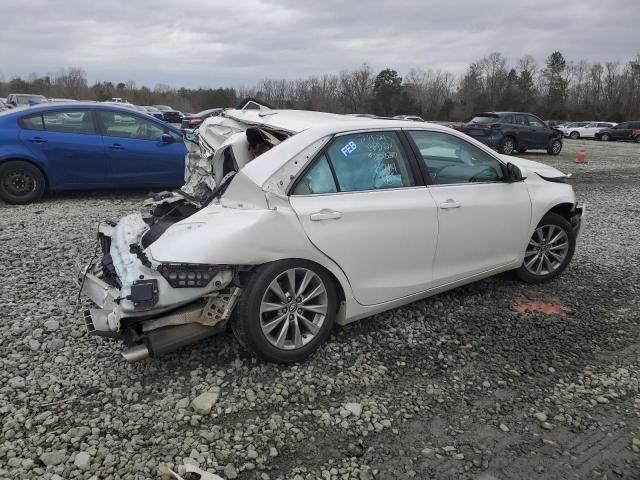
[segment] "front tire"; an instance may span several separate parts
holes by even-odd
[[[279,363],[291,363],[300,361],[311,355],[329,336],[336,316],[337,308],[337,299],[336,288],[330,275],[323,269],[314,263],[304,260],[282,260],[263,265],[251,273],[235,311],[231,323],[232,329],[239,342],[252,353],[264,360]]]
[[[610,134],[606,133],[603,133],[600,138],[601,140],[606,142],[611,140],[611,138]]]
[[[523,281],[529,283],[539,283],[553,279],[562,273],[570,262],[574,253],[576,241],[575,233],[570,223],[563,217],[555,213],[547,213],[539,223],[527,245],[523,263],[514,273]]]
[[[514,138],[508,136],[503,138],[499,145],[499,152],[506,155],[512,155],[516,148],[516,143]]]
[[[555,156],[559,155],[562,149],[562,142],[558,139],[556,139],[551,141],[547,148],[547,152],[549,155],[553,155]]]
[[[38,200],[43,196],[46,191],[46,180],[41,170],[37,167],[29,162],[18,160],[8,161],[0,165],[0,198],[5,201],[12,204],[28,204]]]
[[[580,136],[579,132],[575,131],[572,131],[569,136],[570,138],[575,140],[580,138]]]

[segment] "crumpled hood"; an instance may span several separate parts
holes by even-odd
[[[512,163],[517,166],[524,168],[528,172],[539,174],[540,176],[548,178],[569,177],[570,175],[565,174],[557,169],[548,165],[539,162],[501,154],[500,158],[507,163]]]

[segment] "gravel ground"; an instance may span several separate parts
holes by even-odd
[[[503,274],[336,330],[325,348],[304,364],[288,367],[263,364],[247,356],[228,333],[159,359],[131,365],[120,358],[120,344],[86,335],[76,307],[77,290],[72,281],[73,262],[93,255],[96,223],[106,218],[116,218],[139,208],[144,192],[64,194],[31,206],[0,205],[0,267],[4,284],[1,290],[0,368],[0,478],[33,479],[160,479],[163,465],[177,468],[188,462],[228,479],[528,479],[640,478],[640,335],[639,320],[640,144],[567,142],[560,157],[532,154],[525,157],[547,162],[574,175],[572,181],[580,199],[588,203],[588,222],[570,269],[552,283],[531,287]],[[519,313],[515,307],[527,302],[551,302],[556,313]],[[589,163],[585,166],[573,163],[578,149],[584,145]]]

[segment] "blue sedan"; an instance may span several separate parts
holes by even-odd
[[[122,188],[129,187],[178,187],[184,184],[184,166],[186,151],[180,130],[148,115],[129,108],[103,104],[74,102],[66,104],[44,104],[28,108],[15,109],[0,113],[0,198],[10,203],[23,204],[38,200],[48,191],[72,189]]]

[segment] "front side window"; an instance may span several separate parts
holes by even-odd
[[[408,160],[397,133],[393,132],[370,132],[343,135],[334,139],[325,152],[299,182],[293,194],[301,194],[362,191],[410,187],[415,185]]]
[[[44,112],[42,116],[45,130],[53,132],[64,133],[87,134],[95,134],[96,130],[91,112],[87,110],[55,110],[53,111]]]
[[[416,144],[426,167],[434,184],[453,184],[483,182],[496,182],[505,180],[500,163],[490,155],[477,147],[460,138],[446,133],[425,131],[411,131],[410,135]]]
[[[544,124],[540,119],[531,115],[527,115],[527,121],[528,119],[529,126],[541,128],[546,126]]]
[[[615,127],[613,128],[621,129],[625,129],[629,128],[629,124],[628,122],[624,122],[619,124]]]
[[[137,116],[121,112],[108,111],[100,110],[98,114],[106,136],[136,139],[141,140],[161,141],[165,130],[161,127],[152,122]]]

